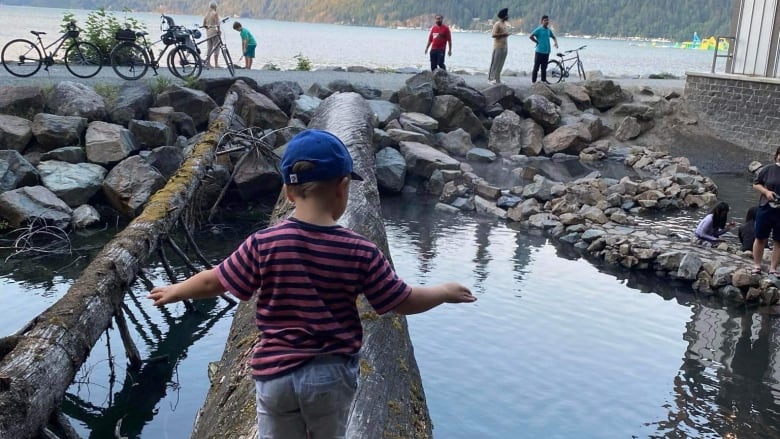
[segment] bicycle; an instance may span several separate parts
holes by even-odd
[[[3,48],[0,58],[5,69],[11,74],[18,77],[29,77],[38,72],[42,65],[46,66],[44,70],[48,71],[49,67],[57,63],[55,57],[59,51],[66,43],[70,43],[65,51],[63,62],[70,73],[79,78],[89,78],[96,75],[102,68],[104,58],[102,52],[96,45],[78,39],[80,31],[73,20],[65,25],[65,30],[59,38],[50,44],[45,46],[41,37],[47,32],[35,31],[29,31],[37,37],[37,43],[24,39],[15,39],[7,43]],[[53,51],[47,52],[56,46]]]
[[[552,60],[548,62],[547,77],[552,82],[559,83],[570,76],[570,72],[576,65],[576,69],[579,79],[586,80],[585,70],[582,62],[579,56],[579,52],[588,46],[584,45],[576,49],[568,50],[562,53],[556,53],[560,60]],[[575,54],[568,58],[564,58],[571,53]]]
[[[198,46],[208,42],[213,39],[215,39],[212,49],[204,56],[200,58],[208,64],[209,61],[213,56],[219,50],[227,66],[229,72],[231,76],[235,76],[235,67],[233,63],[226,44],[221,37],[221,31],[214,36],[205,38],[205,39],[197,43]],[[224,25],[231,17],[225,17],[224,19],[220,20]],[[208,30],[209,26],[199,26],[199,28]]]
[[[110,56],[112,68],[119,77],[128,80],[136,80],[142,78],[151,66],[156,77],[163,56],[168,53],[166,60],[168,69],[173,75],[183,79],[199,77],[202,69],[200,56],[193,39],[200,37],[200,32],[196,29],[191,31],[181,26],[176,26],[172,18],[168,16],[162,15],[162,27],[163,33],[160,40],[150,43],[147,38],[148,32],[137,32],[130,29],[124,29],[116,32],[115,37],[119,42],[112,50]],[[152,46],[160,42],[166,45],[155,59]],[[172,46],[176,47],[169,52],[168,48]],[[141,39],[141,44],[137,43],[138,39]]]

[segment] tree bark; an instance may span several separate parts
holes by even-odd
[[[394,313],[380,316],[373,311],[362,295],[358,303],[364,330],[364,343],[361,354],[358,390],[351,410],[346,437],[353,439],[391,438],[432,438],[432,427],[405,317]],[[254,384],[248,364],[257,335],[254,301],[239,304],[223,355],[212,375],[212,386],[200,411],[191,438],[195,439],[218,438],[233,438],[254,439],[257,434],[256,406]],[[365,100],[356,93],[343,93],[334,95],[323,101],[309,126],[333,132],[346,144],[353,158],[355,169],[366,180],[350,184],[350,198],[345,212],[339,222],[375,242],[389,259],[387,239],[381,216],[374,162],[372,114]],[[291,214],[293,208],[282,194],[275,207],[271,222],[275,223]]]
[[[198,188],[199,184],[214,161],[219,140],[232,121],[235,94],[229,94],[220,114],[210,126],[209,130],[168,183],[149,200],[143,212],[103,248],[63,297],[36,318],[33,324],[21,334],[12,350],[0,359],[0,376],[7,379],[6,385],[0,387],[0,438],[28,438],[38,436],[54,411],[59,409],[67,389],[99,337],[109,326],[116,311],[121,305],[125,292],[146,260],[158,246],[160,238],[172,229]]]

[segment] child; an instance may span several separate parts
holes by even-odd
[[[724,202],[718,202],[710,213],[703,218],[698,225],[695,231],[695,235],[699,240],[710,243],[714,246],[723,241],[719,238],[737,224],[733,221],[727,224],[729,208],[728,204]]]
[[[468,303],[477,300],[467,288],[457,283],[446,283],[429,287],[409,286],[395,274],[387,259],[374,244],[356,233],[337,224],[347,205],[350,181],[363,179],[353,172],[352,160],[346,147],[338,138],[328,132],[310,129],[298,134],[289,142],[281,163],[285,194],[296,207],[292,217],[266,229],[253,233],[231,255],[215,268],[201,272],[180,283],[152,289],[148,297],[158,306],[182,300],[214,297],[227,290],[240,299],[248,300],[256,293],[256,323],[263,336],[255,346],[251,365],[256,384],[259,438],[344,437],[349,409],[357,386],[358,352],[362,344],[362,328],[355,300],[362,293],[379,314],[393,311],[403,314],[424,312],[443,303]]]
[[[753,205],[747,212],[744,223],[743,223],[738,230],[738,236],[741,243],[741,251],[752,251],[755,237],[755,218],[758,207]]]
[[[240,36],[242,41],[242,53],[245,60],[245,69],[251,69],[253,60],[255,56],[256,42],[252,35],[248,30],[243,28],[240,22],[236,21],[233,25],[233,29],[240,32]]]

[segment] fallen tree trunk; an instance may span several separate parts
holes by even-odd
[[[236,95],[232,94],[227,97],[220,114],[174,176],[150,199],[142,213],[102,249],[62,298],[38,316],[24,332],[19,334],[13,349],[0,359],[0,434],[0,438],[28,438],[38,436],[54,411],[59,409],[67,389],[98,339],[111,323],[112,318],[121,304],[126,291],[147,259],[159,245],[159,239],[173,228],[197,190],[200,182],[214,161],[219,140],[231,123]]]
[[[419,373],[409,335],[405,317],[394,313],[381,316],[376,314],[362,296],[358,303],[364,330],[364,344],[361,354],[358,390],[351,411],[346,437],[356,439],[389,438],[432,438],[432,428]],[[257,434],[255,391],[248,363],[257,334],[254,303],[250,301],[241,304],[236,312],[223,355],[212,376],[212,386],[201,409],[192,435],[192,439],[221,438],[255,438]],[[309,126],[331,131],[344,141],[353,157],[356,172],[365,178],[364,182],[353,182],[350,187],[350,198],[345,213],[339,222],[375,242],[389,258],[386,234],[381,217],[378,191],[376,183],[374,154],[372,139],[371,111],[363,98],[354,93],[341,93],[330,97],[323,102]],[[292,206],[281,195],[272,215],[272,223],[278,222],[292,213]]]

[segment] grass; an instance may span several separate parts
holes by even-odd
[[[173,85],[173,80],[169,77],[163,75],[159,75],[151,79],[147,80],[149,85],[151,88],[154,94],[159,94],[161,93],[170,86]]]
[[[119,98],[120,88],[118,85],[114,85],[102,83],[98,83],[93,86],[94,91],[98,94],[103,97],[108,107],[113,107]]]

